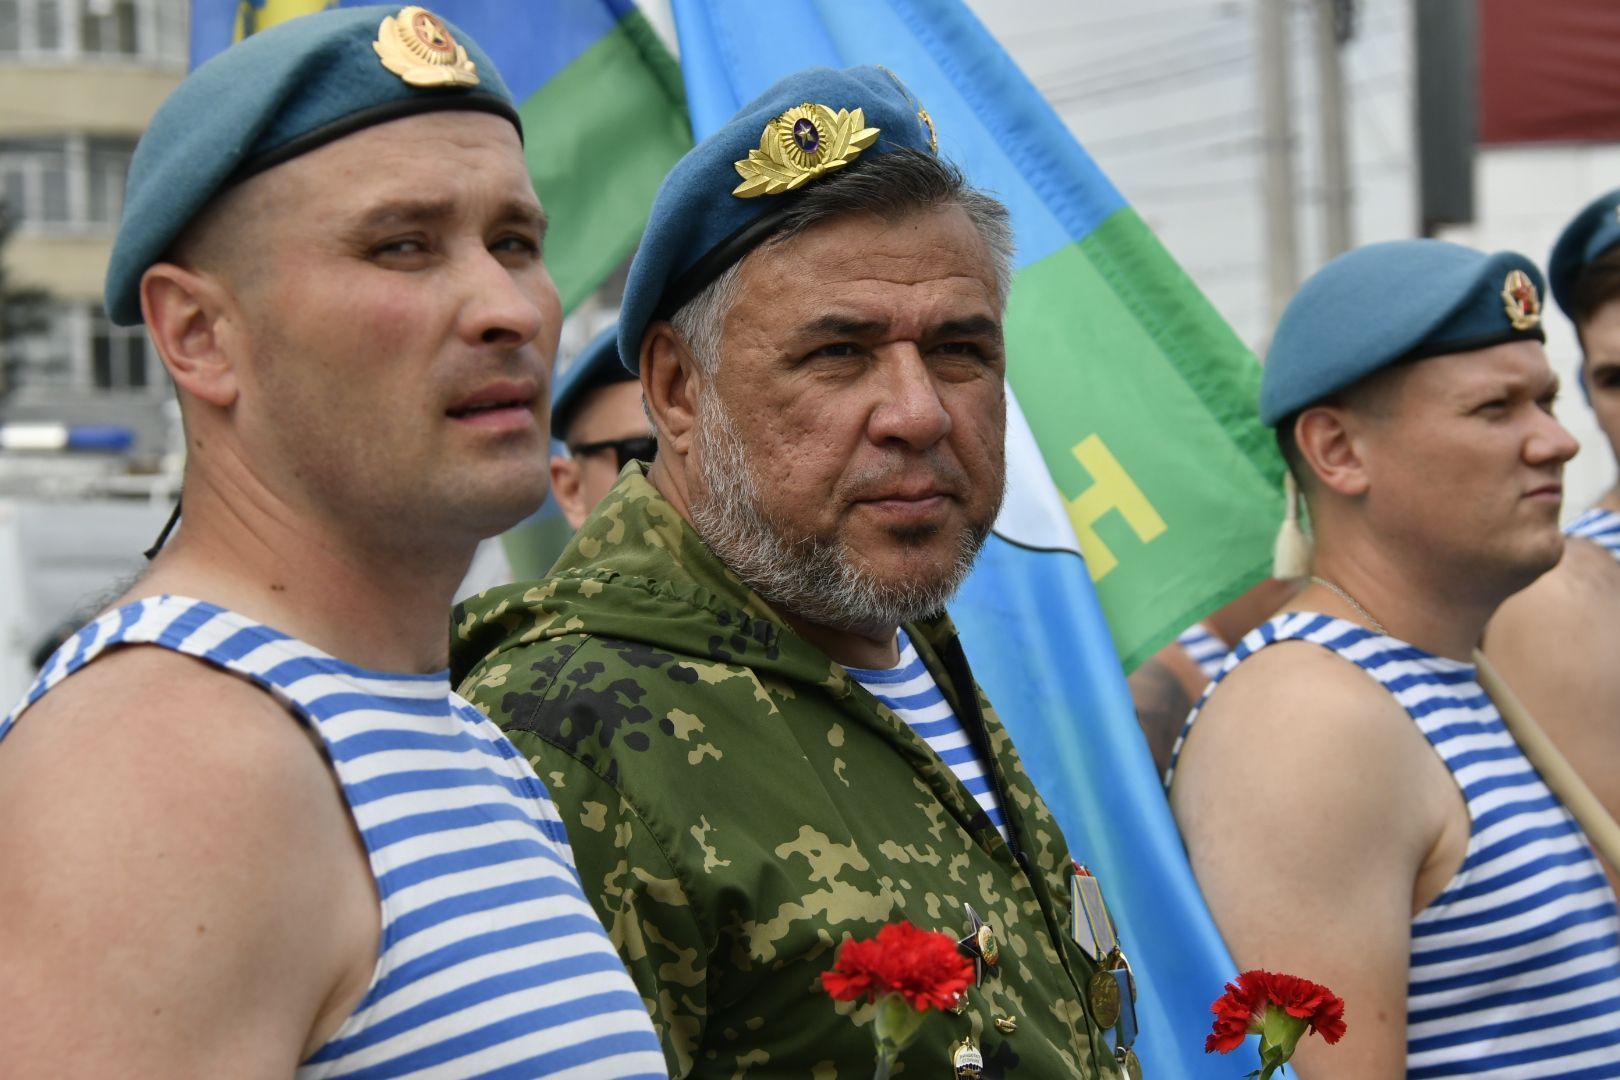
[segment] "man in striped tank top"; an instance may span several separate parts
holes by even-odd
[[[429,12],[413,7],[336,10],[292,20],[240,43],[196,70],[161,107],[136,152],[107,284],[107,310],[117,323],[145,324],[177,388],[187,439],[184,522],[120,603],[65,643],[0,732],[0,1071],[13,1076],[666,1076],[661,1053],[640,999],[579,885],[566,835],[543,785],[496,728],[448,687],[443,615],[478,542],[530,513],[546,491],[546,387],[561,307],[540,253],[546,220],[527,177],[518,116],[498,73],[474,43]]]
[[[1559,566],[1505,604],[1486,633],[1486,650],[1537,720],[1612,816],[1620,818],[1620,681],[1620,666],[1612,661],[1620,652],[1620,485],[1611,485],[1595,505],[1566,524],[1566,553]],[[1549,287],[1575,328],[1581,351],[1578,383],[1615,455],[1620,432],[1620,189],[1597,197],[1568,224],[1552,250],[1549,263]],[[1611,879],[1620,888],[1620,870],[1610,867]]]
[[[655,1018],[672,1073],[682,1076],[870,1077],[873,1011],[832,1001],[819,987],[840,942],[902,919],[962,939],[978,958],[978,978],[953,1012],[932,1011],[901,1056],[907,1076],[1109,1077],[1140,1072],[1121,1015],[1130,980],[1114,949],[1076,943],[1067,900],[1075,873],[1063,840],[973,676],[944,608],[997,515],[1003,483],[1004,403],[1002,321],[1011,261],[1007,211],[938,158],[927,110],[885,69],[805,71],[779,82],[686,156],[661,187],[626,287],[619,353],[638,373],[659,438],[653,464],[630,462],[545,581],[488,592],[457,609],[451,662],[466,694],[496,718],[554,786],[583,874]]]
[[[1307,1039],[1297,1059],[1303,1077],[1592,1077],[1620,1075],[1620,924],[1613,892],[1583,832],[1524,757],[1477,678],[1471,657],[1495,608],[1560,560],[1560,475],[1577,444],[1550,414],[1557,383],[1542,348],[1539,271],[1525,257],[1421,239],[1371,245],[1333,260],[1302,287],[1280,320],[1263,373],[1260,406],[1306,499],[1315,543],[1308,586],[1286,610],[1244,638],[1190,720],[1167,781],[1199,882],[1240,966],[1279,969],[1324,982],[1346,998],[1347,1037],[1329,1050]]]

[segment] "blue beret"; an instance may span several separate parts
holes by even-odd
[[[1264,365],[1260,393],[1260,420],[1270,426],[1388,366],[1401,361],[1484,348],[1513,340],[1546,340],[1540,324],[1542,277],[1534,262],[1512,251],[1490,254],[1439,240],[1418,239],[1369,244],[1333,259],[1306,282],[1283,311]]]
[[[730,121],[687,153],[664,179],[655,199],[644,236],[631,266],[620,313],[620,353],[629,370],[638,370],[641,340],[649,323],[672,314],[772,234],[798,190],[840,167],[860,168],[860,158],[906,149],[936,152],[931,121],[895,76],[883,69],[867,66],[845,69],[813,68],[785,77],[741,109]],[[862,109],[864,126],[834,114]]]
[[[1602,195],[1582,209],[1568,224],[1557,239],[1549,258],[1548,275],[1552,292],[1559,306],[1571,319],[1575,318],[1575,288],[1581,273],[1589,263],[1620,242],[1620,189]]]
[[[165,100],[138,144],[131,163],[121,221],[106,279],[106,310],[113,321],[126,326],[141,323],[139,281],[205,205],[226,186],[362,128],[421,112],[449,109],[483,110],[520,124],[510,95],[491,61],[468,36],[422,9],[379,6],[328,10],[298,17],[246,38],[201,65]]]
[[[616,324],[601,331],[572,359],[554,383],[551,400],[551,431],[554,438],[561,439],[577,408],[591,391],[600,387],[636,378],[620,360],[618,349],[618,328]]]

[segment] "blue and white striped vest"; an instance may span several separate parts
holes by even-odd
[[[1238,646],[1205,697],[1246,657],[1277,641],[1299,640],[1318,644],[1358,666],[1396,697],[1452,774],[1465,799],[1471,832],[1462,866],[1438,897],[1413,920],[1407,1015],[1407,1077],[1414,1079],[1457,1076],[1591,1078],[1620,1076],[1620,923],[1614,894],[1582,830],[1527,761],[1479,683],[1474,665],[1443,658],[1344,620],[1313,613],[1285,613],[1253,630]],[[1172,771],[1187,733],[1173,750]]]
[[[1197,665],[1206,680],[1214,679],[1222,669],[1229,651],[1225,643],[1201,623],[1195,623],[1180,634],[1176,641],[1189,658]]]
[[[1607,549],[1616,559],[1620,559],[1620,513],[1602,508],[1593,508],[1583,513],[1564,527],[1565,535],[1590,539]]]
[[[896,635],[901,657],[897,666],[887,669],[846,668],[852,678],[911,727],[946,764],[974,797],[1004,840],[1010,840],[1010,833],[993,781],[965,729],[903,628]]]
[[[229,610],[193,600],[163,595],[131,603],[86,626],[53,656],[16,710],[0,722],[2,740],[30,704],[114,645],[146,644],[169,648],[230,671],[265,689],[321,737],[367,851],[381,901],[380,958],[365,996],[337,1033],[299,1068],[299,1077],[537,1075],[561,1072],[588,1077],[666,1077],[666,1064],[643,1003],[582,891],[558,811],[532,770],[493,723],[449,690],[447,674],[392,674],[363,670]]]

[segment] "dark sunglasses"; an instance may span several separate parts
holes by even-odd
[[[570,453],[577,457],[612,450],[616,455],[618,467],[621,472],[630,461],[653,462],[657,447],[656,438],[649,435],[579,444],[569,446]]]

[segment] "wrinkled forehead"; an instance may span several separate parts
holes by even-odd
[[[767,309],[781,312],[829,314],[839,309],[870,319],[941,321],[989,314],[1000,324],[996,262],[989,246],[964,209],[953,205],[913,211],[892,219],[864,213],[837,216],[815,224],[798,233],[769,240],[743,258],[737,266],[735,310]]]

